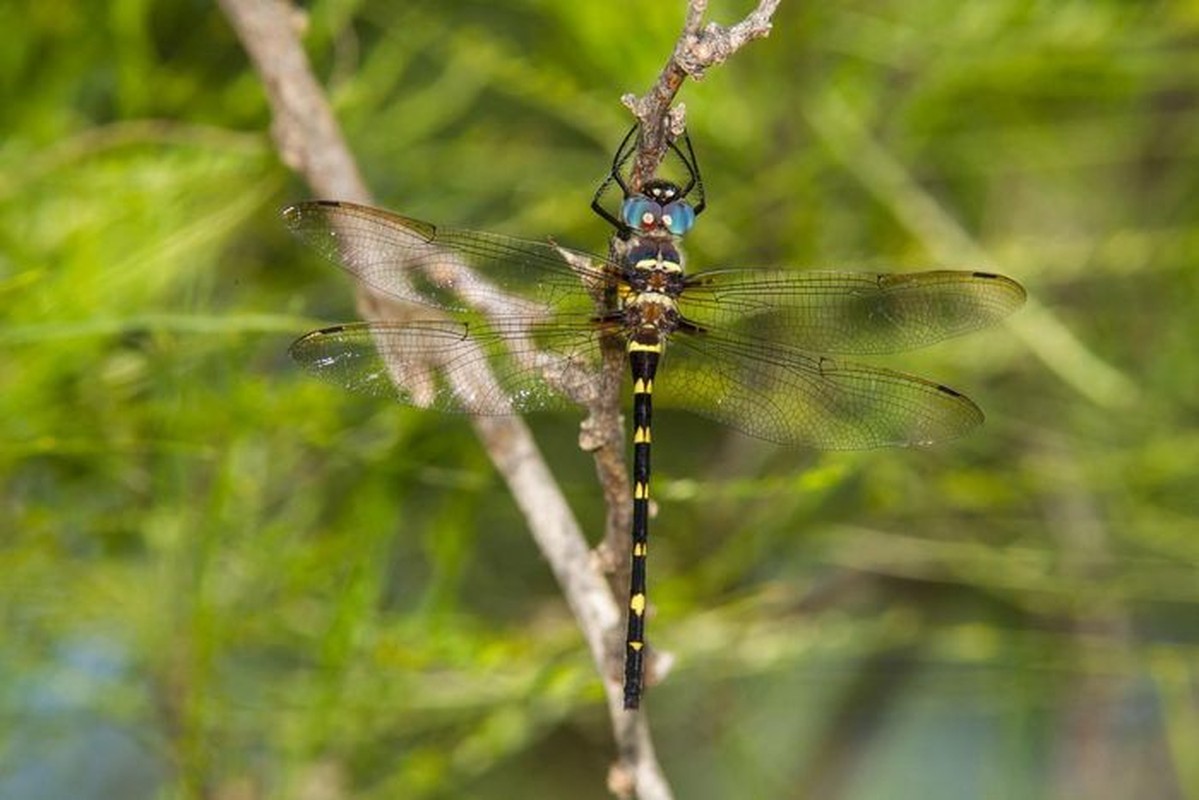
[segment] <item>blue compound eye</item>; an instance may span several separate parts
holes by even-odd
[[[631,228],[647,230],[657,225],[662,212],[661,206],[657,203],[644,197],[637,196],[628,198],[622,203],[621,217],[623,222]]]
[[[695,212],[689,204],[683,201],[677,201],[666,205],[661,214],[661,220],[664,227],[672,234],[676,236],[681,236],[691,229],[695,220]]]

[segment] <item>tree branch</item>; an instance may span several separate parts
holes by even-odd
[[[701,81],[707,69],[722,63],[750,41],[767,36],[772,28],[771,19],[781,0],[760,0],[756,9],[739,22],[728,28],[712,22],[702,26],[709,0],[689,0],[683,30],[671,55],[655,83],[645,95],[638,97],[627,93],[621,99],[641,124],[641,135],[631,177],[634,188],[652,175],[665,155],[669,140],[682,134],[685,129],[685,109],[681,104],[672,109],[674,98],[688,76]]]
[[[671,55],[654,84],[642,97],[625,94],[621,101],[636,117],[640,129],[635,157],[629,178],[634,189],[653,176],[665,155],[670,141],[684,133],[686,126],[684,105],[671,106],[687,76],[700,81],[708,68],[722,63],[748,42],[768,35],[779,0],[760,0],[757,8],[741,21],[727,28],[713,22],[703,25],[708,0],[689,0],[682,30]],[[599,551],[603,566],[616,574],[618,584],[628,586],[631,543],[628,534],[632,501],[622,447],[618,452],[612,442],[623,442],[623,423],[619,414],[621,398],[611,391],[601,391],[588,419],[587,431],[600,444],[595,453],[597,471],[608,508],[605,536]],[[648,686],[663,679],[672,659],[660,651],[651,650],[646,663],[645,681]],[[603,369],[606,387],[620,386],[619,378],[627,367],[623,351],[605,354]],[[631,782],[619,776],[619,763],[610,782],[615,788]],[[623,243],[613,237],[612,252],[614,259]],[[642,797],[658,797],[647,793],[641,783],[635,783]]]
[[[609,775],[609,788],[620,797],[636,796],[649,800],[673,796],[657,761],[644,712],[624,712],[619,673],[613,669],[623,654],[622,630],[623,612],[590,553],[583,533],[523,421],[517,417],[472,417],[472,423],[483,446],[512,493],[541,552],[546,558],[584,635],[605,688],[619,758]],[[372,199],[298,39],[306,18],[283,0],[219,0],[222,8],[250,57],[264,85],[273,116],[271,131],[282,160],[302,175],[318,196],[368,203]],[[713,23],[700,30],[707,0],[691,0],[682,36],[657,83],[643,99],[624,98],[642,124],[643,135],[634,171],[638,181],[652,174],[665,152],[669,135],[679,135],[684,123],[682,107],[672,114],[670,104],[687,75],[698,79],[708,67],[720,63],[749,40],[766,35],[777,0],[765,0],[745,20],[727,29]],[[579,440],[593,452],[610,509],[610,520],[627,520],[630,502],[619,409],[618,386],[608,382],[603,392],[609,400],[595,406]],[[394,303],[359,288],[359,309],[366,320],[384,320],[403,312]]]

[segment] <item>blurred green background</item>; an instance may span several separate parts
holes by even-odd
[[[711,206],[689,239],[691,265],[995,269],[1024,282],[1032,300],[1010,325],[887,362],[965,390],[988,412],[988,424],[966,439],[928,450],[824,454],[775,448],[668,409],[656,416],[652,640],[677,662],[648,700],[660,759],[680,798],[1199,798],[1199,356],[1199,7],[1193,2],[856,1],[782,4],[773,33],[683,92]],[[294,335],[355,315],[350,281],[287,236],[276,210],[310,193],[276,158],[262,89],[217,7],[202,1],[3,2],[0,82],[0,798],[602,798],[612,747],[599,681],[547,569],[466,422],[352,396],[307,379],[284,354]],[[415,217],[604,249],[608,230],[586,207],[629,120],[617,97],[647,89],[678,35],[683,3],[332,0],[311,5],[307,47],[379,202]],[[533,417],[535,435],[594,543],[604,518],[590,457],[576,449],[577,416]],[[713,2],[712,18],[732,22],[751,2]]]

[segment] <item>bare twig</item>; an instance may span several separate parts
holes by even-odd
[[[683,133],[685,126],[685,111],[681,105],[672,109],[671,104],[687,76],[700,81],[709,67],[721,64],[751,40],[767,36],[771,29],[771,19],[781,0],[760,0],[756,9],[739,22],[728,28],[713,22],[702,25],[708,4],[707,0],[689,0],[683,31],[668,61],[652,88],[640,98],[628,93],[621,100],[641,123],[641,136],[631,178],[635,187],[652,175],[665,155],[669,140]]]
[[[619,637],[624,614],[589,552],[585,538],[524,423],[518,417],[488,416],[472,418],[477,435],[515,498],[541,552],[549,564],[584,635],[604,684],[619,757],[608,778],[611,791],[624,798],[634,794],[647,800],[672,797],[671,791],[657,762],[645,714],[624,712],[618,674],[612,667],[624,651]],[[272,134],[283,161],[303,175],[317,195],[365,203],[371,198],[300,44],[299,35],[305,18],[283,0],[221,0],[221,5],[261,77],[273,112]],[[680,134],[684,124],[682,108],[672,112],[670,104],[687,75],[698,79],[708,67],[722,62],[749,40],[766,35],[778,0],[764,0],[745,20],[727,29],[713,23],[701,28],[707,0],[691,0],[683,33],[655,86],[642,98],[624,98],[643,126],[633,178],[635,185],[652,174],[665,152],[669,136]],[[604,357],[615,373],[606,368],[601,389],[606,400],[595,405],[579,440],[593,452],[610,511],[608,529],[629,530],[629,486],[623,460],[623,436],[619,400],[620,371],[625,367],[618,347]],[[360,288],[359,307],[365,319],[391,319],[398,311],[392,303]]]

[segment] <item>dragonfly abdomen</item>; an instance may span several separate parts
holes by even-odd
[[[642,692],[645,648],[645,616],[647,612],[647,574],[650,462],[652,435],[652,396],[654,377],[663,347],[661,339],[644,342],[632,337],[627,347],[633,382],[633,495],[632,553],[627,629],[624,692],[624,709],[638,709]]]

